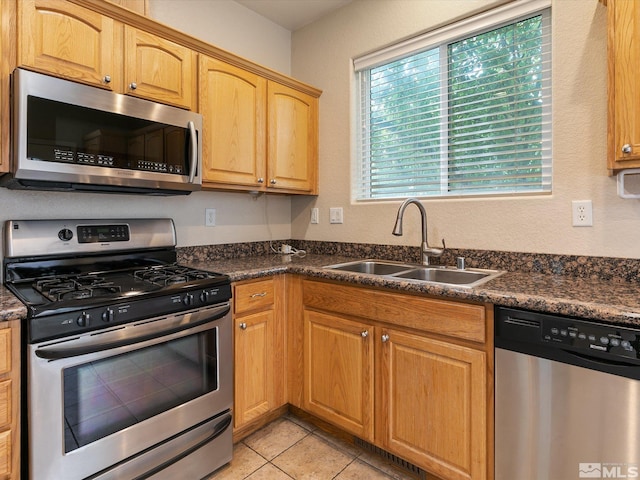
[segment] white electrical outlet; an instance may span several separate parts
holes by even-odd
[[[310,223],[313,224],[319,224],[319,209],[317,208],[312,208],[311,211],[311,216]]]
[[[333,224],[342,224],[343,222],[343,208],[341,207],[331,207],[330,210],[330,223]]]
[[[206,208],[205,211],[205,226],[211,227],[216,225],[216,209],[212,208]]]
[[[572,201],[572,214],[573,226],[580,227],[584,227],[593,226],[592,200],[582,200],[580,201]]]

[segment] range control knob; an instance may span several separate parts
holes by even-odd
[[[114,310],[111,308],[107,308],[102,314],[102,320],[105,322],[112,322],[114,319]]]
[[[208,303],[210,300],[210,292],[205,290],[200,294],[200,301],[203,303]]]
[[[58,234],[59,239],[63,241],[70,241],[73,237],[73,233],[70,229],[64,228],[59,231]]]
[[[76,322],[78,326],[83,327],[89,326],[91,317],[89,313],[87,312],[82,312],[80,316],[77,318]]]
[[[189,306],[193,304],[193,298],[194,300],[193,294],[189,293],[187,293],[183,299],[183,304],[187,306]]]

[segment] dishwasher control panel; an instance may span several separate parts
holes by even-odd
[[[557,343],[591,351],[605,352],[615,355],[634,358],[638,358],[640,335],[635,331],[611,325],[595,324],[581,320],[559,319],[543,319],[541,334],[544,341]]]
[[[612,359],[619,358],[640,360],[640,329],[629,328],[592,321],[500,307],[496,311],[496,340],[501,339],[533,345],[547,346],[563,348],[579,353]]]

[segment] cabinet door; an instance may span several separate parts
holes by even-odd
[[[373,374],[374,362],[372,340],[373,327],[362,323],[350,321],[336,316],[308,310],[304,311],[304,386],[303,401],[304,409],[320,417],[365,440],[373,441]]]
[[[203,129],[205,137],[203,144],[203,181],[229,185],[242,185],[258,188],[264,185],[266,173],[266,79],[254,74],[212,58],[201,56],[199,71],[199,110],[203,116]]]
[[[487,403],[486,398],[486,357],[484,352],[390,329],[379,328],[377,332],[380,346],[379,393],[376,430],[380,435],[379,441],[384,448],[443,478],[454,480],[486,478]]]
[[[268,83],[268,128],[269,132],[268,163],[268,188],[291,190],[311,193],[315,193],[317,189],[318,121],[318,99],[283,85],[273,82]]]
[[[608,45],[609,96],[608,167],[613,170],[640,167],[640,85],[637,76],[640,71],[640,2],[625,0],[613,0],[608,3]]]
[[[64,0],[22,0],[17,3],[19,7],[18,60],[19,64],[44,72],[111,89],[117,89],[119,73],[115,66],[120,64],[121,58],[117,48],[119,44],[113,20]]]
[[[197,74],[197,54],[188,48],[135,28],[125,25],[124,57],[124,91],[128,94],[189,109],[195,108]]]
[[[268,412],[275,407],[274,386],[274,354],[274,313],[271,309],[264,312],[238,317],[235,321],[235,376],[234,423],[235,429]]]

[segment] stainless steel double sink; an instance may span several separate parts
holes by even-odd
[[[366,259],[346,263],[324,266],[328,269],[373,275],[391,277],[401,280],[405,280],[466,287],[474,287],[486,282],[504,273],[503,271],[471,268],[459,269],[454,267],[436,266],[424,266],[384,260]]]

